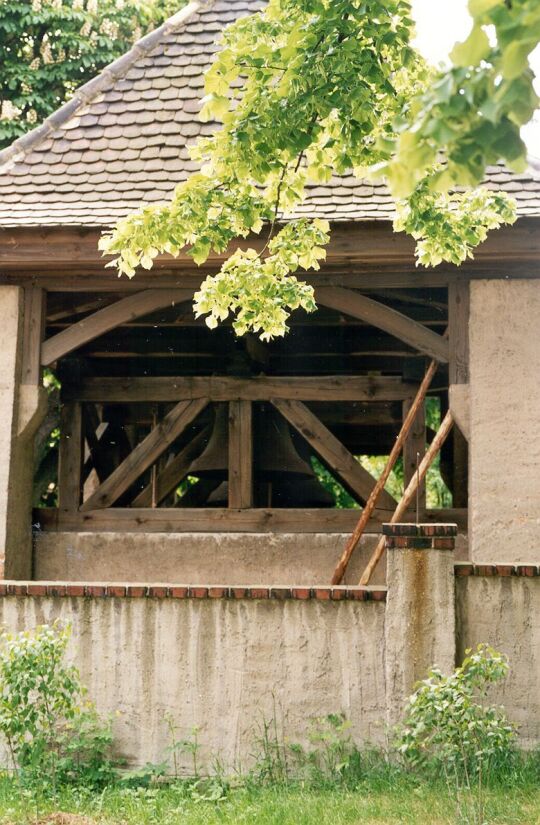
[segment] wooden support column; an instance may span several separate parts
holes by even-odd
[[[33,287],[0,286],[0,456],[0,577],[13,578],[32,578],[32,548],[31,519],[33,472],[34,436],[46,411],[47,392],[42,388],[39,355],[43,325],[44,291]]]
[[[469,360],[469,336],[470,290],[469,281],[457,280],[450,283],[448,290],[449,302],[449,333],[450,351],[449,374],[449,405],[458,427],[453,429],[452,455],[453,469],[453,503],[455,507],[468,507],[468,442],[470,427]]]
[[[456,280],[449,285],[448,294],[449,304],[448,308],[449,318],[449,352],[450,356],[449,365],[449,384],[466,384],[469,380],[469,307],[470,303],[469,294],[469,282],[464,280]]]
[[[252,506],[253,500],[253,450],[252,427],[252,405],[250,401],[237,400],[229,402],[229,508],[247,508]]]
[[[81,502],[82,482],[83,437],[82,428],[82,411],[80,402],[64,402],[61,408],[58,477],[58,494],[59,508],[63,510],[74,511],[78,510]]]
[[[404,443],[403,456],[404,484],[404,488],[407,487],[415,474],[417,466],[425,456],[426,444],[425,403],[422,405],[415,417],[412,427]],[[425,508],[426,503],[425,492],[426,494],[425,481],[422,481],[419,490],[419,503],[420,509]],[[403,419],[405,419],[412,404],[412,399],[406,399],[403,403]]]

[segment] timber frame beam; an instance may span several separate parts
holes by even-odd
[[[119,378],[113,377],[85,378],[78,384],[64,384],[62,390],[63,399],[100,403],[171,402],[204,398],[212,402],[237,400],[254,401],[264,401],[271,398],[310,401],[402,401],[415,395],[417,388],[416,384],[402,381],[399,377],[385,376],[343,376],[287,377],[258,376],[250,378],[236,378],[227,376],[193,377],[139,377]]]
[[[124,298],[106,307],[79,321],[43,342],[41,349],[41,362],[42,366],[48,366],[69,353],[112,329],[155,311],[174,304],[183,302],[191,299],[193,295],[192,291],[188,289],[169,290],[165,289],[149,289]]]
[[[315,290],[315,298],[318,303],[330,308],[359,319],[386,332],[440,362],[445,363],[449,362],[449,345],[446,339],[414,320],[399,312],[359,293],[351,290],[338,287],[320,287]]]

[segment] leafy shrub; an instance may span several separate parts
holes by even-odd
[[[95,787],[102,786],[112,778],[114,771],[109,755],[111,740],[110,728],[101,721],[92,704],[85,700],[85,690],[81,684],[78,669],[63,662],[70,631],[56,623],[52,626],[39,626],[34,632],[26,631],[15,634],[3,633],[0,637],[0,732],[4,735],[14,768],[23,783],[55,791],[58,785],[72,783]]]
[[[505,657],[486,645],[479,645],[474,653],[468,648],[463,664],[447,677],[437,669],[432,669],[427,678],[421,681],[409,700],[404,724],[399,734],[398,749],[408,764],[416,768],[431,770],[441,774],[462,786],[470,787],[474,781],[482,782],[492,770],[512,759],[515,749],[515,730],[502,708],[486,704],[487,688],[506,677],[509,668]]]

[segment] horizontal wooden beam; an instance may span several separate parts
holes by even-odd
[[[350,533],[357,522],[359,511],[355,509],[257,509],[236,510],[225,508],[158,508],[154,509],[130,508],[113,508],[82,512],[65,512],[52,508],[34,509],[33,520],[42,530],[56,532],[153,532],[175,533],[198,532],[236,532],[253,533],[266,532],[310,534],[315,533]],[[445,521],[456,523],[464,531],[467,527],[467,511],[451,509],[427,510],[421,518],[433,522]],[[367,525],[367,533],[381,533],[381,522],[373,520]],[[415,521],[417,515],[410,513],[404,521]],[[389,510],[385,520],[391,517]]]
[[[16,267],[41,271],[62,266],[90,266],[103,270],[106,260],[98,249],[98,241],[101,235],[101,229],[74,227],[54,227],[37,229],[33,227],[0,229],[0,269],[5,270]],[[406,233],[393,233],[391,221],[360,221],[348,223],[333,223],[327,261],[339,263],[349,262],[382,264],[407,262],[414,267],[414,242]],[[514,225],[490,232],[486,241],[475,250],[475,261],[489,261],[497,265],[502,261],[537,261],[540,254],[539,218],[522,217]],[[248,246],[261,250],[265,243],[265,234],[235,240],[224,254],[211,253],[206,266],[217,266],[236,249]],[[191,257],[181,252],[176,259],[161,255],[156,261],[156,271],[164,267],[171,269],[195,269]],[[110,274],[111,281],[115,281],[114,274]]]
[[[143,291],[124,298],[108,306],[77,322],[48,339],[42,344],[41,355],[41,365],[47,366],[76,349],[105,333],[127,322],[132,321],[153,311],[192,299],[192,294],[190,290],[180,289],[169,291],[157,289]]]
[[[382,330],[435,359],[440,362],[446,363],[449,359],[449,346],[447,340],[416,321],[393,309],[358,292],[338,287],[322,287],[316,289],[315,294],[316,301],[323,305],[360,319]]]
[[[166,377],[86,378],[76,385],[63,385],[62,398],[85,401],[115,403],[162,402],[206,398],[213,402],[236,400],[263,401],[271,398],[284,399],[297,399],[305,401],[386,401],[401,400],[413,396],[417,388],[415,384],[404,382],[399,377],[343,376],[301,377],[296,378],[260,376],[251,378],[239,378],[216,376],[198,377]]]

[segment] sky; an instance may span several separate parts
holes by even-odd
[[[413,13],[416,23],[417,35],[416,44],[427,59],[436,64],[446,59],[455,42],[464,40],[471,28],[471,19],[467,11],[467,0],[412,0]],[[529,125],[522,130],[522,136],[526,143],[530,154],[540,159],[540,111],[538,111],[536,123]],[[535,50],[530,59],[531,65],[537,77],[536,84],[537,91],[540,95],[540,47]]]

